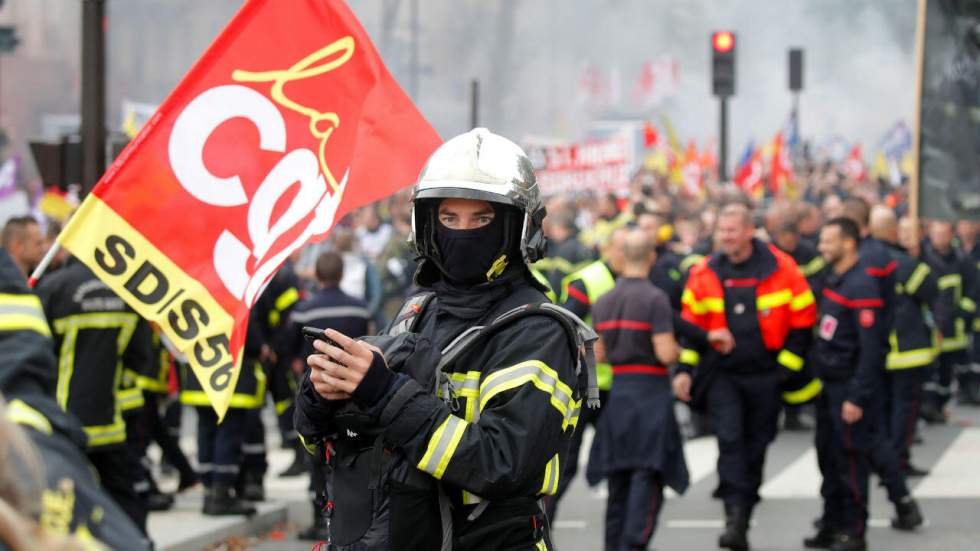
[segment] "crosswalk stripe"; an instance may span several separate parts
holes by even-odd
[[[980,498],[980,470],[976,464],[980,456],[980,429],[973,428],[963,430],[945,451],[938,461],[930,470],[930,474],[912,491],[917,498],[932,498],[936,497],[951,498]]]
[[[718,453],[717,440],[713,437],[706,437],[687,441],[684,445],[684,454],[689,474],[689,479],[691,487],[710,475],[716,472]],[[669,499],[677,497],[676,492],[668,488],[665,494]]]
[[[765,482],[760,491],[761,496],[765,499],[794,498],[807,498],[819,496],[819,489],[822,477],[818,467],[816,451],[814,447],[810,447],[794,461]]]

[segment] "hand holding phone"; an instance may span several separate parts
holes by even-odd
[[[305,326],[300,329],[303,335],[312,347],[316,340],[320,340],[332,346],[341,348],[339,344],[326,336],[323,329],[310,326]]]

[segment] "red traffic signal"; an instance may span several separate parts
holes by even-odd
[[[715,51],[721,53],[726,53],[732,50],[735,45],[735,38],[734,34],[728,31],[720,31],[712,34],[712,46]]]

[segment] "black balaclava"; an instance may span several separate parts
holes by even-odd
[[[451,229],[443,225],[436,216],[435,225],[435,240],[440,256],[441,266],[445,274],[454,284],[475,285],[488,282],[491,278],[487,274],[504,252],[504,233],[507,216],[504,210],[494,205],[495,215],[493,221],[485,226],[479,228],[464,230]],[[505,260],[510,263],[512,257]]]

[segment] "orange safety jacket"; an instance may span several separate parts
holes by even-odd
[[[754,240],[753,262],[758,266],[758,277],[743,279],[722,279],[717,270],[722,259],[714,255],[703,260],[692,268],[682,298],[682,318],[707,331],[730,328],[725,301],[725,288],[754,287],[755,306],[758,328],[765,351],[775,356],[775,360],[784,370],[783,398],[789,403],[803,403],[815,397],[820,391],[820,383],[804,371],[804,360],[811,330],[816,321],[816,306],[814,297],[805,278],[793,258],[771,245]],[[700,362],[700,352],[694,349],[683,348],[681,358],[681,369],[691,369]],[[739,308],[746,308],[741,304],[735,304],[734,314],[740,314]],[[787,339],[793,331],[802,338]],[[744,341],[741,346],[752,346]]]

